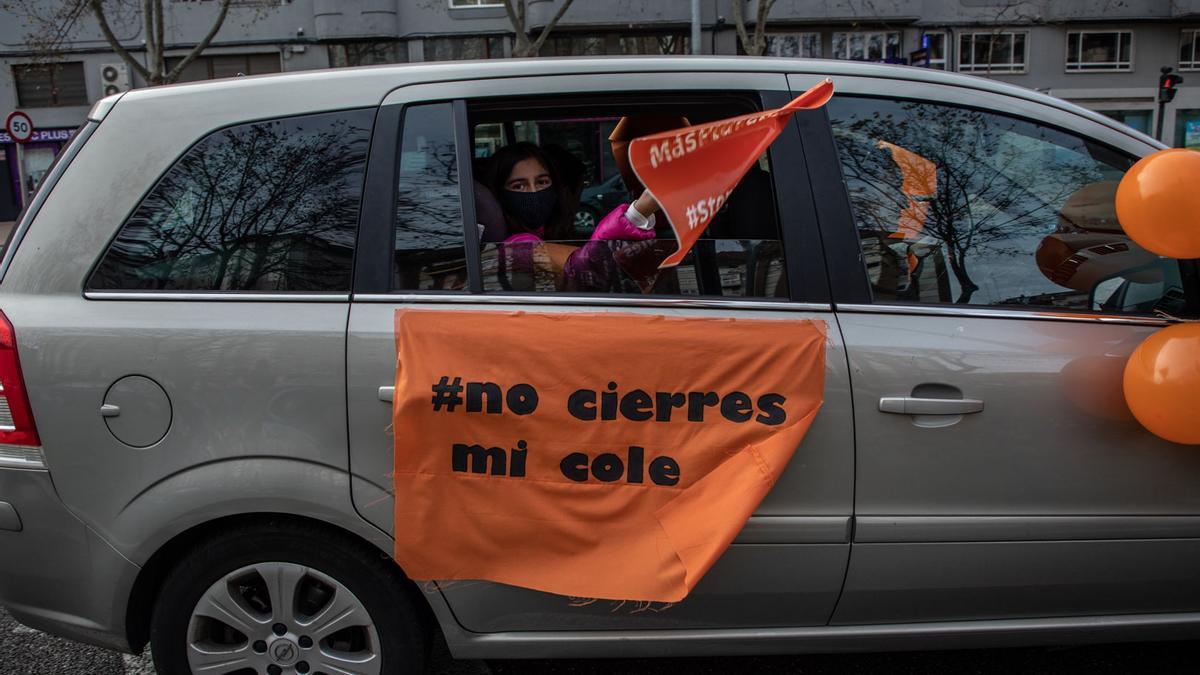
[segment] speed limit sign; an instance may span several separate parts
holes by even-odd
[[[14,111],[7,116],[5,124],[5,128],[9,136],[17,143],[25,143],[31,140],[33,133],[33,125],[29,116],[21,111]]]

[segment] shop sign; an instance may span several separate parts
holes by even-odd
[[[64,142],[70,140],[75,133],[75,129],[47,129],[33,131],[32,136],[27,142],[33,143],[42,142]],[[7,132],[0,131],[0,143],[6,144],[13,143],[13,140]]]

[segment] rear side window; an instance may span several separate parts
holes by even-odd
[[[365,109],[256,122],[220,130],[201,140],[170,168],[126,222],[88,282],[90,290],[179,291],[349,291],[355,238],[374,109]]]

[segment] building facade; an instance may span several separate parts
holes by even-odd
[[[1161,140],[1171,145],[1200,148],[1200,0],[777,0],[767,21],[767,55],[782,58],[824,58],[880,61],[965,72],[1039,90],[1101,112],[1154,136],[1159,123],[1156,98],[1161,67],[1172,67],[1185,78],[1174,100],[1163,108]],[[233,0],[228,16],[210,47],[184,71],[181,81],[254,74],[387,63],[509,57],[513,48],[513,29],[500,0]],[[34,19],[9,10],[0,21],[0,115],[19,108],[30,115],[38,132],[24,153],[29,185],[36,184],[94,102],[110,93],[146,84],[117,57],[92,16],[82,14],[49,65],[31,49],[28,35],[37,30]],[[541,55],[691,54],[691,0],[575,0],[541,49]],[[217,16],[218,0],[163,0],[168,65],[200,41]],[[701,0],[700,54],[744,54],[734,24],[732,3],[745,0]],[[0,221],[13,220],[22,203],[13,142],[0,130]],[[146,59],[140,15],[116,15],[110,21],[114,33],[136,58]],[[549,22],[563,0],[528,0],[527,26],[533,35]],[[755,0],[745,2],[747,19],[753,21]]]

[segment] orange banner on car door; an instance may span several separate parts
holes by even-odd
[[[819,108],[833,96],[833,82],[826,78],[781,108],[721,120],[641,137],[633,140],[629,147],[629,159],[636,176],[655,198],[668,220],[679,242],[679,249],[660,264],[660,268],[678,265],[690,250],[709,223],[728,199],[736,185],[780,133],[796,111]]]
[[[423,580],[481,579],[578,597],[671,602],[685,598],[736,536],[795,453],[821,406],[825,371],[825,325],[820,321],[674,317],[634,314],[398,310],[395,319],[397,367],[394,407],[395,461],[395,558],[411,578]]]

